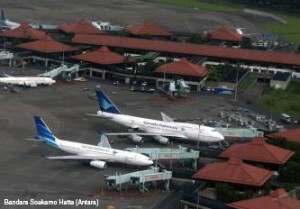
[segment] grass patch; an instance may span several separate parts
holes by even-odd
[[[260,101],[263,106],[278,115],[283,112],[288,114],[292,116],[293,117],[300,118],[300,93],[299,95],[300,89],[300,82],[298,82],[292,81],[286,90],[276,90],[272,88],[268,88],[264,93]]]
[[[259,23],[258,26],[271,33],[273,33],[277,35],[284,40],[288,42],[291,42],[299,46],[300,46],[300,29],[299,25],[300,21],[300,17],[282,14],[279,16],[287,21],[287,24],[285,24],[285,25],[277,23]]]
[[[192,8],[197,8],[201,10],[215,11],[228,12],[237,12],[242,11],[242,7],[240,6],[233,5],[229,5],[213,3],[202,2],[198,0],[143,0],[141,1],[152,2],[161,3],[166,4],[180,6]]]
[[[284,40],[288,42],[294,43],[296,45],[300,46],[300,29],[299,25],[300,21],[300,17],[290,15],[281,13],[279,16],[287,21],[287,25],[283,25],[275,22],[261,23],[257,23],[257,26],[269,32],[269,33],[273,33],[277,35]],[[181,6],[191,8],[197,8],[201,10],[214,11],[226,12],[231,13],[241,12],[246,6],[242,4],[214,3],[209,3],[204,1],[198,0],[141,0],[147,2],[153,2]],[[278,13],[274,11],[276,14]],[[257,8],[260,10],[262,9]]]

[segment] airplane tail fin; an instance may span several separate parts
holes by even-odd
[[[118,114],[122,114],[120,110],[114,105],[108,97],[101,89],[97,89],[96,92],[97,100],[100,107],[101,111],[111,113]]]
[[[44,141],[48,144],[56,148],[57,148],[56,143],[57,138],[54,135],[43,120],[40,116],[34,116],[35,123],[36,127],[37,134],[36,138],[40,140]]]
[[[6,21],[7,19],[3,10],[1,10],[1,13],[2,21]]]

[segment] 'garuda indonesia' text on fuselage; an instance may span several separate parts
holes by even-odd
[[[142,142],[142,137],[140,136],[146,135],[151,136],[159,142],[164,144],[169,143],[169,139],[166,137],[172,137],[184,139],[193,141],[210,142],[218,142],[224,140],[224,138],[216,129],[207,126],[188,123],[178,122],[174,122],[170,117],[161,112],[163,121],[138,117],[122,114],[120,110],[114,105],[102,90],[96,90],[97,99],[101,110],[97,112],[97,116],[108,118],[113,121],[117,123],[125,126],[133,130],[141,131],[146,133],[133,132],[125,133],[109,133],[106,135],[128,135],[135,143]]]
[[[49,145],[57,149],[73,154],[73,155],[47,157],[48,159],[65,160],[86,160],[90,161],[90,165],[97,168],[102,169],[106,167],[106,162],[111,162],[131,165],[142,166],[149,166],[153,164],[153,161],[146,156],[138,153],[116,149],[112,149],[105,135],[101,134],[101,139],[98,146],[75,142],[63,140],[57,138],[53,134],[42,119],[40,116],[34,116],[36,126],[37,134],[36,140],[45,142]]]

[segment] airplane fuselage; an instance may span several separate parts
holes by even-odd
[[[154,133],[164,136],[163,132],[164,133],[171,133],[178,134],[179,138],[184,138],[193,141],[212,142],[216,142],[224,140],[224,137],[217,131],[214,128],[196,124],[177,122],[169,122],[144,118],[127,115],[121,114],[115,114],[106,112],[98,111],[97,113],[100,117],[104,117],[108,118],[117,123],[130,128],[145,132]],[[180,137],[180,135],[183,136],[185,137]]]
[[[13,22],[8,20],[4,20],[3,22],[5,26],[6,26],[10,29],[14,29],[20,27],[20,23]]]
[[[69,141],[56,139],[56,143],[55,146],[60,149],[66,152],[74,154],[80,156],[95,156],[95,160],[102,160],[106,162],[112,162],[126,164],[130,165],[145,166],[152,165],[153,163],[149,158],[141,154],[122,150],[97,146]]]
[[[37,85],[42,85],[40,84],[47,85],[51,85],[55,83],[56,81],[51,78],[45,77],[14,77],[11,76],[7,77],[1,77],[0,79],[0,83],[15,85],[19,85],[30,86],[34,87]]]

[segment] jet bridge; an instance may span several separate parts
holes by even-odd
[[[220,132],[224,137],[231,137],[242,138],[246,138],[251,139],[255,137],[263,137],[264,134],[263,131],[260,131],[253,128],[228,128],[216,127],[216,130]]]
[[[144,192],[148,190],[145,185],[146,183],[151,182],[162,181],[164,182],[164,186],[166,190],[169,190],[169,182],[172,177],[172,173],[173,172],[164,170],[161,172],[159,171],[159,167],[152,167],[149,169],[135,172],[124,174],[118,174],[110,176],[106,178],[106,182],[107,186],[111,187],[115,187],[118,191],[122,191],[122,185],[139,185],[139,190],[144,193]]]
[[[9,52],[10,51],[2,50],[4,51],[0,51],[0,60],[9,60],[9,66],[13,65],[12,64],[12,59],[14,58],[14,54]]]
[[[178,146],[178,148],[141,148],[137,147],[133,148],[127,148],[126,150],[143,154],[148,155],[151,160],[155,161],[168,159],[171,160],[178,160],[182,162],[182,163],[186,161],[186,160],[190,160],[192,161],[192,165],[194,169],[197,169],[197,161],[199,157],[200,152],[195,150],[186,148],[187,147]]]
[[[75,73],[79,71],[79,65],[75,65],[71,67],[69,67],[66,65],[62,64],[60,67],[56,68],[42,74],[39,74],[39,76],[44,77],[48,77],[53,78],[61,74],[62,74],[62,77],[66,79],[66,78],[71,77],[69,76],[73,73]]]

